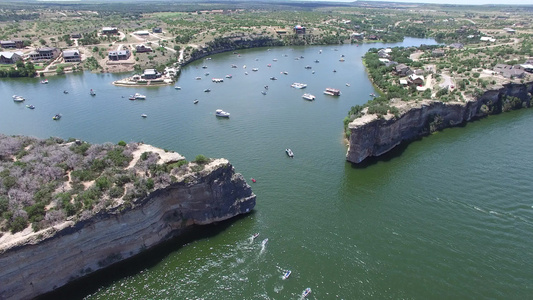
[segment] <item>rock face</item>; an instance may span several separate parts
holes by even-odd
[[[346,159],[353,163],[360,163],[368,157],[377,157],[391,150],[400,144],[429,134],[434,131],[459,125],[477,118],[483,117],[489,114],[495,114],[505,110],[530,107],[533,90],[533,82],[523,84],[510,84],[497,89],[487,91],[477,99],[465,102],[446,103],[427,100],[411,104],[397,119],[390,115],[380,118],[375,115],[366,115],[353,121],[349,125],[350,133],[349,144]]]
[[[75,279],[137,254],[162,242],[177,236],[190,226],[208,224],[228,219],[237,215],[248,213],[254,208],[256,197],[242,176],[238,174],[227,160],[219,159],[207,165],[203,170],[165,188],[154,191],[144,198],[137,200],[130,205],[122,205],[77,222],[69,222],[37,233],[33,238],[0,249],[0,299],[28,299],[53,290]]]

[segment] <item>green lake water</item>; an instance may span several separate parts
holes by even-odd
[[[361,56],[369,49],[383,44],[363,45],[292,47],[239,51],[240,55],[226,53],[186,65],[177,83],[181,90],[168,87],[133,88],[115,87],[110,83],[128,74],[73,74],[49,78],[49,85],[40,84],[38,79],[0,80],[0,133],[44,137],[75,137],[92,143],[141,141],[178,152],[191,161],[198,154],[227,158],[248,181],[257,197],[255,212],[241,218],[201,229],[186,238],[168,243],[140,259],[129,261],[64,290],[57,297],[97,299],[299,299],[306,286],[312,289],[309,299],[525,299],[533,296],[533,186],[531,182],[533,138],[533,110],[522,110],[494,116],[423,138],[363,168],[355,167],[345,161],[342,121],[350,107],[368,101],[373,90],[361,62]],[[340,97],[325,96],[322,91],[327,87],[338,88],[343,92]],[[406,39],[401,45],[435,44],[432,40]],[[219,108],[232,113],[229,119],[215,118],[214,111]],[[146,94],[145,101],[129,101],[128,96],[136,92]],[[305,90],[290,88],[293,81],[309,84]],[[25,103],[19,104],[10,100],[13,93],[25,97]],[[234,77],[221,83],[211,83],[211,78],[224,78],[228,73]],[[316,100],[311,102],[301,99],[303,93],[315,94]],[[284,148],[291,148],[296,156],[292,160],[285,155]],[[290,279],[282,280],[283,270],[293,270]],[[64,115],[58,122],[51,119],[56,112]],[[249,238],[256,231],[261,234],[254,242]],[[35,110],[26,109],[25,104],[35,104]],[[98,94],[94,97],[88,95],[91,88]],[[265,238],[270,239],[264,247],[260,243]],[[266,96],[260,93],[269,85]]]

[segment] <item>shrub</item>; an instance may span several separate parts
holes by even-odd
[[[195,161],[196,163],[202,165],[200,164],[204,164],[208,163],[209,159],[203,155],[200,154],[195,157]]]
[[[18,216],[9,224],[10,230],[13,234],[14,233],[24,230],[27,227],[28,223],[26,219],[24,217],[20,216]]]
[[[149,152],[143,152],[140,157],[141,160],[144,161],[148,158],[149,154]]]
[[[124,188],[120,186],[115,186],[111,188],[109,192],[109,196],[112,198],[117,198],[121,197],[124,193]]]
[[[124,147],[128,144],[126,142],[121,140],[121,141],[118,142],[118,145]]]

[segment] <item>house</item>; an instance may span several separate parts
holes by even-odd
[[[17,61],[22,59],[22,52],[0,52],[0,64],[13,64]]]
[[[463,49],[464,47],[465,46],[461,43],[454,43],[449,45],[450,48],[459,49]]]
[[[388,49],[380,49],[378,52],[378,57],[383,58],[388,58],[390,57],[389,53],[391,52],[386,50]],[[390,50],[389,48],[388,50]]]
[[[533,64],[523,64],[519,65],[524,69],[524,71],[531,73],[533,73]]]
[[[442,49],[436,49],[432,51],[432,56],[435,57],[443,57],[445,55],[445,51]]]
[[[415,75],[420,75],[418,76],[424,75],[424,70],[422,69],[416,69],[414,72]]]
[[[296,25],[293,29],[294,33],[299,34],[306,34],[306,28],[300,25]]]
[[[108,54],[108,59],[111,60],[115,61],[122,60],[128,60],[131,54],[129,50],[121,50],[119,51],[109,51]]]
[[[102,34],[107,35],[113,35],[118,34],[118,28],[114,27],[103,27],[102,30]]]
[[[364,38],[364,33],[360,33],[354,32],[351,34],[351,38],[354,39],[359,40],[363,40]]]
[[[15,42],[10,40],[11,41],[0,41],[0,46],[3,48],[16,48],[16,46]]]
[[[156,79],[162,76],[162,74],[156,71],[158,70],[154,69],[145,69],[142,75],[141,76],[142,79]]]
[[[63,58],[65,62],[81,62],[81,56],[78,49],[72,49],[70,50],[64,50],[63,53]]]
[[[150,33],[147,31],[137,31],[132,34],[134,34],[140,36],[148,36]]]
[[[371,35],[366,38],[369,40],[377,40],[380,38],[376,35]]]
[[[282,35],[283,35],[287,33],[287,31],[282,29],[279,29],[275,31],[277,33],[275,34]]]
[[[516,32],[517,31],[511,28],[503,28],[503,30],[507,33],[511,34],[515,34]]]
[[[408,80],[409,84],[414,85],[420,86],[421,85],[424,83],[424,77],[419,75],[411,74],[410,76],[409,74]]]
[[[493,42],[497,41],[493,38],[488,36],[483,36],[485,37],[481,37],[480,40],[481,41]]]
[[[399,84],[403,86],[407,86],[408,85],[408,81],[405,79],[400,79],[399,82]]]
[[[136,46],[136,51],[137,53],[141,53],[152,52],[152,48],[148,47],[143,44],[141,44]]]
[[[398,76],[406,76],[412,74],[413,72],[409,67],[404,64],[399,64],[395,66],[394,71]]]
[[[77,39],[82,38],[82,37],[81,33],[72,33],[70,37],[73,39]]]
[[[398,65],[398,63],[394,61],[387,61],[389,62],[385,62],[385,66],[388,67]]]
[[[162,28],[160,27],[156,27],[152,29],[152,32],[155,33],[162,33]]]
[[[523,78],[525,75],[525,69],[523,68],[519,65],[515,65],[513,66],[505,64],[496,64],[496,65],[493,69],[494,72],[503,76],[503,77],[512,79],[515,78]]]
[[[41,47],[43,48],[38,48],[34,51],[33,51],[28,54],[31,60],[35,61],[42,60],[52,60],[58,57],[61,53],[61,52],[58,48],[52,47]]]

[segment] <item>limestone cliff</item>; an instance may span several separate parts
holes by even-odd
[[[509,84],[497,89],[488,90],[482,95],[475,99],[464,102],[453,102],[446,103],[430,100],[426,100],[414,103],[404,103],[400,102],[391,104],[400,108],[401,114],[397,117],[390,115],[379,118],[375,115],[365,115],[349,123],[350,137],[346,159],[353,163],[359,163],[369,157],[377,157],[391,150],[400,144],[427,135],[433,131],[455,126],[491,114],[499,113],[504,110],[515,109],[523,107],[530,107],[533,90],[533,82],[524,84]]]
[[[2,246],[0,250],[0,299],[28,299],[60,287],[75,279],[135,255],[162,242],[177,236],[190,226],[208,224],[228,219],[237,215],[248,213],[254,208],[256,197],[242,176],[238,174],[227,160],[220,159],[207,164],[202,171],[188,173],[175,183],[166,187],[152,192],[142,199],[138,199],[128,205],[123,204],[96,214],[84,220],[70,221],[39,232],[23,241]]]

